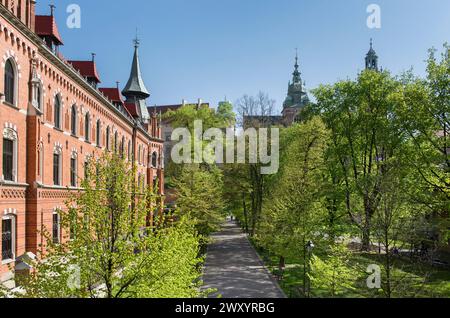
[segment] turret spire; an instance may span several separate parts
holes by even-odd
[[[134,39],[135,49],[130,77],[122,93],[124,96],[128,97],[137,95],[144,98],[149,98],[150,94],[145,86],[142,76],[140,66],[139,54],[138,50],[139,46],[139,39]]]
[[[366,56],[365,60],[366,64],[366,69],[378,71],[378,57],[374,49],[373,48],[373,40],[371,37],[370,42],[370,49]]]
[[[145,85],[142,77],[140,65],[139,54],[139,49],[140,41],[137,36],[133,41],[135,49],[134,54],[130,76],[130,77],[122,93],[126,98],[126,102],[133,103],[137,103],[139,109],[142,122],[147,122],[150,117],[147,108],[145,100],[151,96]]]
[[[298,49],[296,49],[295,65],[295,69],[293,73],[293,84],[300,84],[300,86],[302,82],[301,79],[301,74],[299,70],[298,57]]]

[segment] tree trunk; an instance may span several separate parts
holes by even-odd
[[[248,214],[246,202],[245,197],[245,193],[243,193],[243,205],[244,221],[244,225],[245,231],[248,235],[249,232],[248,221]]]

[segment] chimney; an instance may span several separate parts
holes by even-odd
[[[31,30],[31,31],[35,32],[35,12],[36,0],[30,0],[30,15],[29,20],[30,18],[30,23],[29,27]]]

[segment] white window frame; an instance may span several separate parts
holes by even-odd
[[[56,94],[53,105],[53,123],[55,128],[61,130],[65,129],[64,128],[63,115],[63,110],[64,109],[63,104],[63,99],[61,95],[60,93]],[[56,101],[59,100],[59,128],[56,124],[56,119],[55,115],[56,111]]]
[[[16,258],[16,215],[12,214],[7,214],[1,218],[2,222],[4,220],[11,220],[12,224],[12,250],[13,258],[11,259],[2,260],[2,265],[5,265],[14,262]],[[3,233],[3,229],[1,227],[1,234]]]
[[[74,160],[75,160],[75,185],[72,185],[72,166],[70,161],[70,187],[74,188],[78,187],[78,156],[76,152],[72,152],[71,158],[69,159]]]
[[[73,104],[70,109],[71,109],[70,114],[70,133],[75,136],[78,136],[78,108],[76,104]],[[72,121],[73,115],[75,115],[75,127],[72,127]],[[72,113],[75,108],[75,114]]]
[[[18,103],[19,89],[19,69],[17,63],[13,57],[11,57],[6,60],[5,65],[3,68],[3,73],[7,72],[6,71],[6,62],[10,61],[12,65],[14,74],[14,84],[13,101],[12,106],[17,107]],[[6,83],[5,82],[3,85],[3,91],[6,87],[5,88]],[[6,95],[2,98],[6,101]],[[6,94],[6,92],[3,93]]]
[[[53,154],[54,155],[58,155],[59,159],[58,166],[58,180],[59,185],[54,184],[55,187],[62,187],[63,185],[63,171],[62,167],[63,163],[62,156],[62,148],[58,147],[55,147]],[[52,168],[53,166],[53,159],[52,161]],[[52,170],[53,172],[53,169]]]
[[[13,142],[13,172],[12,170],[13,180],[11,181],[7,181],[5,182],[10,182],[17,183],[18,181],[18,136],[17,131],[11,128],[4,128],[2,136],[2,144],[4,138]],[[2,170],[2,180],[4,180],[4,174]],[[3,144],[2,146],[2,157],[3,155]]]
[[[54,244],[60,244],[61,242],[61,219],[60,214],[56,208],[53,212],[52,217],[52,241]],[[54,222],[53,218],[56,214],[57,218],[57,222],[58,228],[57,227],[58,232],[57,234],[58,242],[56,243],[54,241],[53,232]]]

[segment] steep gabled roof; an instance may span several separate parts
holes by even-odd
[[[101,83],[100,78],[97,72],[96,65],[94,61],[68,61],[75,69],[79,71],[82,76],[90,78],[94,78],[97,82],[97,83]]]
[[[139,117],[138,106],[136,103],[124,103],[125,109],[129,112],[132,117]]]
[[[35,31],[38,36],[46,37],[49,36],[59,45],[63,45],[63,43],[57,27],[57,25],[54,16],[46,16],[36,15],[35,18]]]
[[[117,102],[123,104],[124,102],[121,96],[120,90],[117,88],[99,88],[99,91],[103,93],[109,100],[113,102]]]

